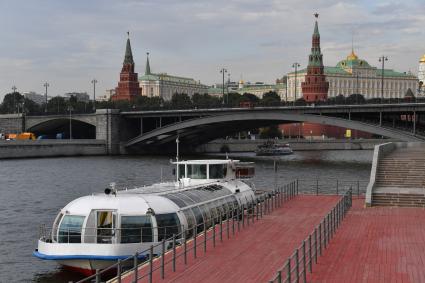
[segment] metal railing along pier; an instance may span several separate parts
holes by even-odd
[[[307,282],[307,272],[312,273],[313,263],[317,265],[317,258],[322,255],[323,250],[327,248],[331,239],[334,235],[352,204],[352,189],[350,188],[341,198],[334,208],[332,209],[314,229],[309,235],[287,260],[283,267],[279,269],[269,283],[289,283],[302,281],[303,283]]]
[[[172,266],[172,271],[176,272],[176,262],[179,258],[183,261],[185,265],[188,264],[188,257],[196,258],[200,251],[207,254],[207,243],[209,242],[215,249],[217,241],[221,242],[226,238],[228,239],[243,229],[253,224],[265,215],[270,213],[287,201],[295,197],[298,193],[297,182],[295,181],[273,190],[262,193],[246,205],[238,206],[234,209],[228,209],[224,213],[220,212],[219,217],[213,221],[210,228],[204,223],[200,224],[196,224],[169,238],[150,246],[150,248],[137,252],[133,255],[123,260],[119,260],[114,264],[103,270],[96,270],[95,274],[79,281],[76,283],[91,282],[94,280],[97,283],[103,282],[101,277],[116,271],[116,277],[111,281],[121,283],[122,278],[130,276],[133,282],[147,282],[152,283],[155,274],[159,274],[164,279],[166,275],[166,266]],[[140,262],[141,255],[146,255],[147,261]]]

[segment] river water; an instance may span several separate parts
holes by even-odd
[[[31,255],[35,248],[40,224],[51,226],[55,216],[62,207],[75,198],[95,192],[102,192],[111,182],[115,182],[119,188],[131,187],[172,179],[172,168],[169,162],[169,158],[140,156],[134,157],[82,157],[6,160],[0,160],[0,282],[64,282],[80,279],[79,275],[63,270],[53,262],[39,260]],[[254,180],[257,189],[271,189],[278,183],[285,183],[298,178],[302,188],[311,188],[314,192],[319,186],[321,192],[352,185],[354,189],[357,183],[362,191],[369,178],[372,156],[372,151],[315,151],[313,152],[297,152],[292,155],[277,158],[269,157],[258,158],[251,154],[239,154],[238,159],[256,162],[256,176]],[[274,172],[273,160],[277,160],[277,173]],[[206,157],[196,156],[197,159]]]

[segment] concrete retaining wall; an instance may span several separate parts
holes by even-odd
[[[354,140],[299,140],[293,139],[291,140],[278,140],[277,143],[289,143],[292,149],[296,151],[319,150],[370,150],[374,149],[375,145],[380,144],[388,140],[376,139]],[[216,140],[200,146],[196,150],[197,152],[204,153],[214,153],[219,152],[223,146],[227,146],[230,152],[251,152],[256,150],[258,145],[263,144],[266,140],[221,140]]]
[[[106,146],[105,141],[101,140],[47,140],[25,141],[6,141],[2,140],[0,143],[0,159],[23,158],[44,157],[67,156],[98,155],[106,155]]]
[[[370,179],[369,183],[367,187],[365,201],[366,206],[369,207],[372,205],[372,196],[376,181],[376,175],[380,159],[399,148],[416,147],[424,143],[410,142],[390,142],[382,144],[375,146],[374,151]]]

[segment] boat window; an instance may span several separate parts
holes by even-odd
[[[62,219],[59,229],[58,243],[81,243],[81,234],[83,222],[85,217],[84,216],[66,215]]]
[[[206,179],[207,177],[207,165],[205,164],[188,164],[187,167],[187,178],[198,179]]]
[[[57,240],[57,234],[60,222],[62,219],[63,215],[64,214],[60,213],[59,214],[56,218],[55,222],[54,223],[52,232],[53,240],[54,241],[56,242]]]
[[[192,210],[195,216],[196,223],[197,227],[197,229],[196,229],[198,233],[202,232],[204,227],[203,228],[204,219],[203,221],[203,216],[199,207],[193,207]]]
[[[97,211],[97,243],[112,243],[112,239],[115,235],[115,231],[116,215],[112,212],[114,211]]]
[[[121,216],[121,243],[133,243],[148,242],[152,242],[152,229],[151,216],[144,215],[142,216]]]
[[[187,225],[188,225],[187,229],[186,238],[190,238],[193,234],[193,230],[195,225],[195,218],[191,209],[185,209],[187,210],[183,210],[183,212],[187,221]]]
[[[199,207],[203,215],[204,219],[204,222],[206,225],[207,230],[212,224],[210,210],[209,206],[206,204],[203,205]]]
[[[158,230],[158,241],[160,241],[163,239],[167,239],[172,238],[173,234],[178,235],[180,230],[180,222],[178,217],[176,213],[170,213],[166,214],[157,214],[156,217],[157,224]]]
[[[184,178],[185,178],[185,166],[184,164],[180,164],[178,165],[179,173],[178,171],[179,175],[179,179]]]
[[[226,177],[227,169],[227,168],[226,164],[212,164],[210,165],[209,166],[209,178],[212,179],[221,179]]]
[[[183,192],[179,193],[175,193],[176,197],[177,196],[185,202],[187,206],[188,205],[195,204],[195,201],[193,199],[188,196],[187,192]]]
[[[180,207],[180,208],[185,207],[187,206],[185,202],[174,194],[167,194],[163,196],[169,199],[175,203],[176,205]]]

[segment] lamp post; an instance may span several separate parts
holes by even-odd
[[[225,73],[227,73],[227,69],[223,68],[220,71],[220,72],[222,75],[222,92],[223,106],[224,104],[224,100],[225,96],[224,98],[225,92],[224,93],[225,77]]]
[[[95,79],[94,78],[91,82],[93,85],[93,110],[96,111],[96,107],[95,103],[96,99],[95,101],[96,84],[98,81]]]
[[[228,77],[226,89],[226,103],[228,104],[229,89],[230,81],[230,75],[232,74],[228,73]]]
[[[287,94],[288,96],[288,76],[286,76],[286,83],[285,88],[286,86],[285,95],[285,106],[287,106],[288,99]],[[283,83],[283,78],[282,81]]]
[[[48,82],[46,82],[42,85],[45,87],[45,113],[47,113],[47,91],[49,86],[50,86]]]
[[[67,109],[69,112],[69,138],[71,141],[72,137],[72,111],[73,109],[71,105],[69,105]]]
[[[292,64],[292,67],[295,68],[295,76],[294,93],[294,104],[295,106],[295,102],[297,98],[297,75],[298,67],[300,67],[300,64],[296,62]]]
[[[382,63],[381,76],[381,103],[383,103],[384,91],[384,69],[385,61],[388,61],[388,58],[386,56],[382,56],[378,59],[380,60],[378,61]]]
[[[16,99],[15,99],[17,87],[14,85],[13,87],[12,85],[13,97],[13,113],[15,113],[16,109]]]

